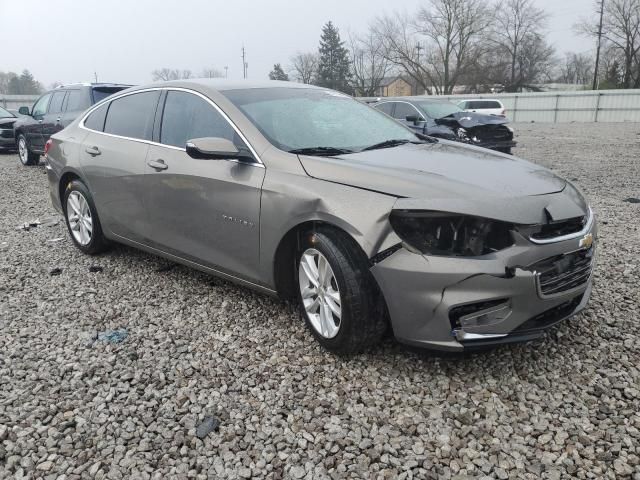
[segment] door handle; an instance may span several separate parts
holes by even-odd
[[[95,157],[96,156],[100,155],[101,153],[100,149],[98,147],[92,146],[94,147],[88,147],[85,149],[86,153],[87,153]]]
[[[165,170],[169,167],[168,166],[162,159],[157,159],[159,160],[151,160],[147,162],[148,165],[153,168],[159,171],[161,170]]]

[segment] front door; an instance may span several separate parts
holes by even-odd
[[[247,148],[232,126],[208,100],[194,93],[169,90],[166,94],[158,140],[162,145],[151,145],[147,156],[146,199],[154,245],[161,250],[190,260],[200,264],[248,279],[258,278],[259,248],[260,195],[265,170],[261,164],[240,162],[232,160],[213,160],[193,159],[185,153],[186,141],[196,138],[217,137],[230,139],[240,148]]]
[[[31,118],[28,123],[23,129],[25,133],[29,147],[32,151],[41,152],[44,150],[44,142],[42,134],[42,126],[49,102],[51,98],[51,93],[48,93],[39,98],[34,105],[31,114]]]

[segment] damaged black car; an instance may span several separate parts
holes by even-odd
[[[506,125],[509,121],[504,117],[467,112],[449,101],[420,98],[414,99],[392,99],[381,101],[373,106],[419,133],[449,140],[461,142],[510,154],[515,145],[513,129]]]

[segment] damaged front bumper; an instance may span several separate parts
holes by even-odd
[[[595,245],[585,250],[577,237],[537,246],[521,235],[517,235],[513,246],[497,253],[475,258],[447,257],[421,255],[402,248],[375,264],[371,270],[379,285],[386,301],[394,334],[400,342],[438,350],[458,351],[506,343],[528,341],[542,336],[546,329],[576,314],[586,306],[591,292],[591,273],[595,259]],[[572,279],[559,272],[556,284],[568,286],[547,296],[541,289],[541,276],[538,267],[547,260],[576,254],[586,258],[589,263],[587,273],[576,271],[576,283],[568,283]],[[585,231],[595,239],[596,229],[594,220]]]

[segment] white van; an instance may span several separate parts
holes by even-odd
[[[500,100],[479,99],[477,100],[465,100],[458,103],[459,107],[466,111],[499,116],[506,117],[506,111]]]

